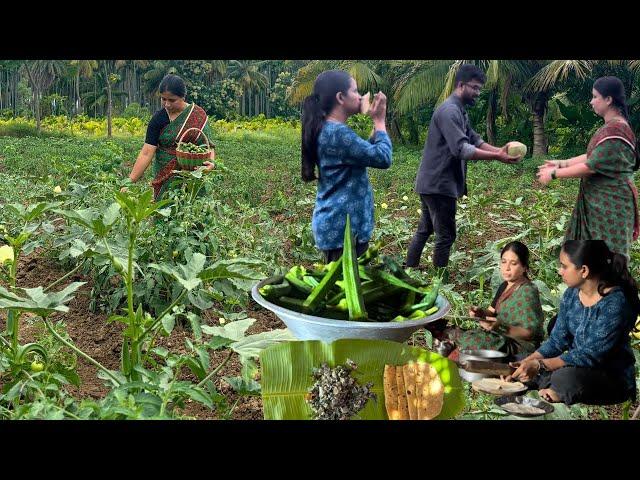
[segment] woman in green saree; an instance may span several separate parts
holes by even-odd
[[[139,180],[154,159],[152,169],[154,179],[151,183],[154,189],[154,199],[158,200],[172,185],[172,171],[178,169],[176,157],[176,148],[179,140],[200,145],[206,145],[205,135],[210,140],[212,133],[206,112],[194,103],[189,104],[185,101],[186,93],[186,87],[183,79],[175,75],[166,75],[159,84],[159,92],[162,102],[163,108],[154,114],[148,126],[145,141],[132,170],[129,178],[133,183]],[[207,161],[203,163],[207,171],[214,168],[212,161]],[[212,152],[209,160],[215,160],[215,152],[211,143]],[[189,130],[191,127],[203,131],[193,130]]]
[[[479,349],[498,350],[506,353],[510,356],[533,352],[543,338],[543,313],[537,288],[528,277],[529,262],[529,250],[522,242],[514,241],[509,243],[502,249],[500,269],[504,281],[500,286],[490,307],[486,308],[472,306],[469,311],[470,316],[478,319],[480,329],[464,330],[456,328],[445,329],[444,337],[453,341],[459,350],[470,350]]]
[[[596,80],[593,86],[591,105],[595,112],[604,119],[605,123],[592,137],[587,148],[587,153],[567,160],[548,161],[539,167],[538,180],[545,185],[555,178],[581,178],[579,194],[564,240],[604,240],[611,251],[625,255],[629,261],[631,243],[637,239],[640,232],[640,225],[638,217],[638,193],[633,181],[633,173],[640,166],[640,157],[637,152],[636,138],[629,124],[625,93],[623,83],[616,77],[603,77]]]

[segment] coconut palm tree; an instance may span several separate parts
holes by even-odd
[[[114,64],[115,69],[123,72],[123,89],[126,85],[127,97],[127,106],[129,101],[138,101],[140,96],[139,83],[140,72],[150,67],[150,61],[146,60],[116,60]]]
[[[41,131],[41,119],[40,102],[42,94],[45,91],[52,85],[54,81],[64,73],[65,62],[60,60],[37,60],[33,61],[24,61],[21,67],[26,74],[33,92],[34,108],[34,113],[36,120],[36,127],[38,135]]]
[[[327,70],[337,69],[346,71],[353,77],[357,84],[360,92],[387,91],[396,80],[397,67],[402,64],[381,60],[367,61],[355,60],[315,60],[303,65],[298,71],[287,96],[288,101],[293,105],[302,103],[305,97],[311,94],[315,80],[320,73]],[[393,100],[389,94],[387,106],[387,112],[392,129],[392,134],[404,142],[398,122]]]
[[[231,60],[228,66],[227,73],[229,77],[237,82],[242,89],[241,110],[240,114],[244,116],[246,111],[251,115],[251,104],[249,100],[248,107],[245,111],[245,99],[250,99],[251,94],[258,92],[266,88],[269,81],[266,75],[259,70],[266,62],[264,61],[255,61],[249,60],[245,61]]]
[[[75,94],[76,98],[74,104],[74,112],[77,114],[82,111],[82,102],[80,92],[80,79],[83,78],[87,79],[92,77],[95,70],[97,70],[99,65],[97,60],[71,60],[69,64],[75,67]]]
[[[316,77],[325,70],[337,69],[347,71],[355,80],[361,92],[372,91],[383,88],[386,82],[375,70],[380,61],[365,61],[349,60],[343,61],[321,60],[316,60],[308,63],[299,70],[293,82],[288,98],[292,104],[301,103],[305,97],[311,94]]]

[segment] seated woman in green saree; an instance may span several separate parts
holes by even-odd
[[[212,139],[212,133],[206,112],[194,103],[189,104],[185,101],[186,93],[186,87],[183,79],[175,75],[166,75],[159,84],[159,93],[162,100],[163,108],[154,114],[148,126],[144,145],[139,154],[129,178],[134,183],[141,178],[153,159],[153,173],[154,179],[151,183],[154,189],[154,199],[158,201],[172,184],[172,171],[178,169],[176,157],[176,148],[179,140],[200,145],[206,145],[205,134],[208,139]],[[214,168],[214,164],[209,160],[203,164],[208,171]],[[210,160],[215,160],[215,152],[212,145]],[[191,128],[200,129],[194,130],[186,131]]]
[[[501,274],[504,280],[498,289],[491,306],[485,309],[475,306],[470,307],[469,315],[479,321],[480,329],[462,330],[455,328],[446,329],[443,336],[454,342],[459,350],[489,349],[502,351],[511,356],[533,352],[543,339],[543,313],[537,288],[528,277],[529,261],[529,250],[522,242],[514,241],[507,244],[501,251]]]
[[[564,240],[604,240],[611,251],[622,254],[629,260],[631,243],[637,239],[640,232],[640,224],[638,216],[638,193],[633,181],[633,173],[640,165],[635,135],[629,124],[625,93],[623,83],[616,77],[602,77],[595,81],[592,91],[591,105],[595,112],[605,120],[605,124],[593,135],[587,148],[587,153],[567,160],[549,161],[539,167],[538,177],[540,182],[545,185],[555,178],[581,178],[580,188],[576,204]]]

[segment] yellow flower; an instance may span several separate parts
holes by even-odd
[[[381,206],[382,209],[387,209],[388,207],[389,206],[385,203],[382,203]]]
[[[60,186],[57,186],[53,189],[54,193],[58,194],[62,193],[62,190]]]
[[[408,195],[407,197],[406,195],[402,197],[405,202],[409,200]]]
[[[223,325],[226,323],[226,319],[222,317],[219,318],[219,322],[222,326]]]
[[[0,264],[2,264],[6,262],[13,262],[14,258],[14,252],[12,247],[7,245],[3,245],[5,246],[0,247]]]
[[[422,213],[421,209],[418,209],[416,210],[418,214],[419,215],[423,214]]]

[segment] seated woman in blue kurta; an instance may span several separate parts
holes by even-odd
[[[563,296],[559,309],[557,321],[549,337],[536,352],[523,360],[512,364],[518,367],[511,377],[529,383],[530,388],[539,389],[541,397],[554,402],[595,404],[599,405],[619,403],[636,398],[635,359],[630,346],[630,332],[640,311],[640,302],[637,285],[629,273],[625,255],[613,254],[602,240],[571,240],[564,243],[560,256],[560,274],[568,287]]]
[[[316,180],[315,169],[319,171],[316,201],[312,222],[312,229],[317,247],[324,253],[326,263],[341,257],[347,213],[350,218],[352,231],[356,239],[356,251],[359,256],[366,250],[372,235],[374,212],[373,193],[367,173],[367,167],[385,169],[390,167],[392,160],[392,145],[385,126],[386,98],[382,92],[376,94],[368,114],[373,118],[374,132],[368,141],[362,139],[344,123],[351,116],[362,111],[362,100],[355,81],[347,72],[333,70],[320,73],[314,84],[313,94],[305,98],[302,119],[302,177],[304,181]]]

